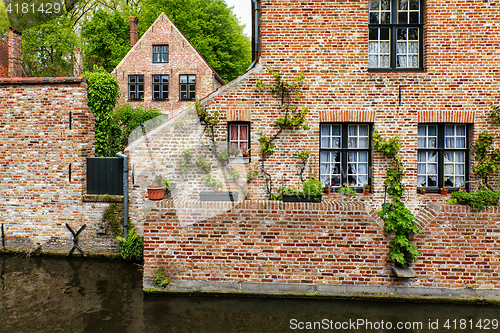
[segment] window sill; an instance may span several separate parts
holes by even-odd
[[[145,100],[143,99],[129,99],[128,102],[142,102]]]
[[[250,157],[229,157],[228,162],[234,164],[246,164],[250,163]]]
[[[165,101],[169,101],[169,99],[152,99],[152,101],[159,102]]]
[[[420,68],[410,69],[397,69],[383,68],[377,69],[379,68],[368,68],[368,72],[371,73],[426,73],[425,69]]]

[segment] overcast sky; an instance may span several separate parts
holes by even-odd
[[[251,18],[251,0],[225,0],[229,7],[234,7],[233,11],[240,21],[240,23],[245,24],[244,33],[249,37],[251,37],[251,27],[252,23]]]

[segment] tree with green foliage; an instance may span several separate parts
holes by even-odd
[[[93,68],[94,65],[102,66],[106,71],[111,72],[120,62],[130,49],[129,23],[126,17],[118,12],[109,13],[102,10],[98,10],[93,17],[85,22],[82,27],[82,36],[85,43],[84,51],[86,58],[85,64],[86,68]]]
[[[114,156],[115,152],[122,147],[116,147],[117,142],[112,139],[111,131],[112,115],[113,110],[117,102],[119,95],[119,86],[116,78],[108,73],[101,67],[95,66],[93,72],[85,72],[84,75],[88,80],[88,105],[95,117],[95,156],[100,157],[109,157]]]
[[[71,23],[66,17],[62,16],[61,17],[23,31],[23,64],[28,76],[33,77],[45,77],[72,76],[74,53],[78,44],[78,36],[73,30]]]
[[[6,35],[7,37],[8,29],[10,25],[9,19],[5,8],[4,1],[0,1],[0,38],[4,38]]]
[[[196,49],[223,79],[227,82],[244,73],[251,63],[251,46],[249,38],[243,34],[243,27],[231,10],[223,0],[143,0],[142,9],[139,15],[139,32],[144,33],[163,11],[183,34],[193,45]]]

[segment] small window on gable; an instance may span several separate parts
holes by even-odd
[[[128,96],[131,101],[143,100],[144,98],[144,75],[129,75],[128,78],[128,86],[129,94]]]
[[[153,45],[152,56],[153,54],[153,63],[168,63],[169,61],[169,46],[167,45]]]
[[[229,156],[232,157],[238,156],[249,157],[250,151],[250,125],[247,123],[230,123],[228,126],[229,152]]]
[[[368,53],[368,68],[371,70],[393,70],[398,71],[419,70],[423,69],[423,0],[369,0],[369,30]]]

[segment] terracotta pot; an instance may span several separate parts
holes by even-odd
[[[366,195],[370,193],[370,191],[369,193],[370,189],[364,189],[364,194]]]
[[[420,194],[424,195],[426,192],[426,190],[424,189],[420,189]]]
[[[215,193],[220,194],[218,193],[222,193],[222,189],[215,189],[215,191],[214,189]]]
[[[330,188],[326,188],[324,191],[324,192],[326,195],[330,195],[331,193],[331,189]]]
[[[442,195],[447,195],[448,193],[448,189],[441,189],[440,191]]]
[[[161,200],[164,198],[165,194],[166,187],[165,186],[161,186],[155,187],[151,186],[147,188],[148,194],[148,199],[151,200]]]

